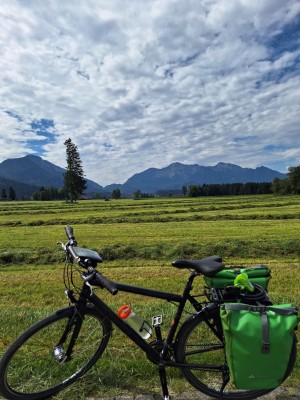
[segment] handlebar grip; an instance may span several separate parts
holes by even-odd
[[[95,284],[97,284],[106,289],[113,295],[116,295],[118,292],[118,290],[114,282],[109,280],[99,273],[97,273],[95,279]]]
[[[65,229],[66,234],[69,240],[75,239],[73,231],[73,228],[70,226],[66,226]]]

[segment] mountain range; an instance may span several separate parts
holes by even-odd
[[[24,156],[26,157],[12,159],[8,159],[0,163],[0,189],[10,186],[14,187],[18,198],[25,197],[29,197],[42,186],[49,187],[55,187],[60,188],[64,186],[64,174],[66,170],[51,163],[37,156],[31,155]],[[92,181],[87,179],[87,189],[86,191],[87,195],[92,196],[96,193],[105,194],[103,187]],[[27,188],[23,186],[21,192],[16,188],[21,183],[27,187]],[[1,178],[5,178],[6,186],[1,182]]]
[[[282,179],[286,178],[286,174],[281,173],[263,166],[255,169],[241,167],[233,164],[221,162],[214,166],[187,165],[179,163],[173,163],[164,168],[150,168],[142,172],[135,174],[131,177],[123,184],[114,184],[103,187],[95,182],[87,179],[87,188],[86,192],[87,196],[93,196],[97,193],[103,196],[107,196],[115,189],[119,188],[123,195],[129,195],[138,189],[143,193],[155,194],[158,190],[181,190],[182,186],[193,184],[199,185],[208,184],[235,183],[258,182],[270,182],[276,177]],[[29,197],[42,186],[49,187],[63,187],[64,174],[66,170],[51,163],[37,156],[32,155],[28,155],[24,157],[13,159],[8,159],[0,163],[0,190],[3,188],[14,187],[18,198],[23,197]]]
[[[272,182],[275,177],[282,179],[286,178],[286,174],[281,173],[263,166],[255,169],[247,168],[243,168],[234,164],[220,162],[214,166],[187,165],[179,163],[173,163],[166,167],[161,169],[153,168],[148,169],[140,173],[134,175],[121,185],[110,185],[105,187],[105,191],[111,191],[116,188],[120,188],[121,193],[131,193],[138,189],[145,193],[155,193],[160,190],[181,190],[184,185],[188,186],[192,184],[202,185],[205,184],[240,183],[253,182]]]

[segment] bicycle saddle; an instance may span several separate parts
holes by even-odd
[[[197,272],[198,272],[207,277],[211,277],[213,276],[218,272],[224,269],[225,265],[222,262],[222,258],[218,256],[211,256],[198,260],[190,260],[182,259],[176,260],[172,262],[172,266],[173,266],[180,269],[193,269]]]

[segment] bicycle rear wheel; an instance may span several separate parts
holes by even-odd
[[[84,316],[79,316],[78,312],[75,307],[69,307],[61,310],[37,323],[24,332],[10,347],[3,356],[0,362],[0,390],[2,395],[9,400],[37,400],[49,398],[75,381],[91,368],[102,354],[109,340],[112,328],[111,323],[90,306],[86,308]],[[78,317],[83,319],[70,359],[64,360],[70,344]]]
[[[224,344],[212,330],[217,329],[219,321],[218,310],[214,309],[205,317],[200,313],[183,326],[178,334],[176,341],[176,345],[175,354],[177,362],[187,364],[187,367],[182,368],[183,374],[189,383],[203,393],[215,398],[242,400],[253,399],[262,396],[272,390],[265,390],[247,391],[237,390],[229,381],[223,389],[224,375],[229,376],[225,357]],[[209,321],[206,324],[205,320]],[[208,324],[211,324],[211,329]]]

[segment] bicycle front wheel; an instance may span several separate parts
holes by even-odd
[[[75,307],[69,307],[59,311],[37,323],[24,332],[10,347],[3,356],[0,362],[0,391],[5,398],[11,400],[36,400],[49,398],[72,383],[88,371],[102,354],[108,342],[112,328],[111,323],[91,307],[87,307],[83,316],[79,314]],[[82,322],[78,336],[74,332],[78,326],[76,318],[81,318]],[[70,357],[66,357],[70,347],[72,351]]]
[[[271,391],[269,390],[246,391],[238,390],[229,382],[224,386],[224,379],[228,374],[228,370],[225,358],[224,344],[213,331],[218,331],[219,318],[217,310],[213,310],[207,313],[205,317],[200,313],[184,325],[178,334],[175,354],[177,362],[187,364],[182,369],[183,374],[189,383],[193,385],[195,388],[209,396],[216,398],[242,400],[253,399],[261,396]]]

